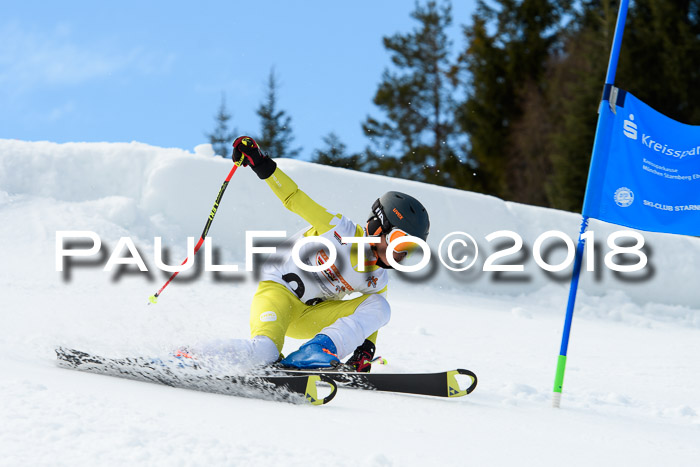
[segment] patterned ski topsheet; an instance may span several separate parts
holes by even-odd
[[[99,356],[73,349],[59,347],[55,349],[60,366],[87,372],[165,385],[173,387],[235,396],[295,403],[308,403],[314,405],[322,405],[331,401],[337,393],[337,385],[333,379],[320,375],[220,375],[211,373],[201,368],[182,365],[177,361],[167,361],[137,357],[116,359]],[[326,388],[330,387],[330,393],[323,398],[318,392],[319,382]]]

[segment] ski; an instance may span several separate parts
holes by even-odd
[[[119,377],[180,388],[220,394],[294,403],[305,403],[315,405],[322,405],[332,401],[337,391],[337,386],[333,379],[320,374],[307,375],[222,375],[213,373],[195,365],[187,366],[178,361],[166,361],[139,357],[131,358],[108,358],[73,349],[60,347],[55,349],[59,366],[86,372]],[[318,384],[330,389],[330,393],[324,397],[319,396]]]
[[[331,378],[337,382],[339,386],[344,387],[377,391],[452,398],[464,396],[473,392],[477,385],[477,377],[471,370],[459,369],[434,373],[361,373],[342,366],[315,370],[301,370],[282,367],[277,367],[272,371],[286,375],[316,375]],[[465,375],[471,379],[470,385],[464,390],[457,379],[457,375]]]

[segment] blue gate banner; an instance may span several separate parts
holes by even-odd
[[[642,230],[689,235],[700,235],[700,126],[692,126],[677,122],[656,111],[629,93],[613,88],[612,97],[602,101],[600,112],[606,112],[601,117],[590,169],[583,215],[608,222]],[[616,102],[612,111],[609,101]]]

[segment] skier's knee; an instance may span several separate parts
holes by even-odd
[[[368,308],[366,309],[371,309],[372,313],[376,315],[381,323],[382,323],[380,327],[383,326],[389,322],[391,314],[391,308],[389,303],[383,296],[376,294],[372,294],[361,304]]]
[[[273,363],[279,359],[279,351],[277,346],[273,341],[273,340],[266,336],[260,335],[253,337],[252,342],[251,340],[254,359],[262,364],[268,364]]]

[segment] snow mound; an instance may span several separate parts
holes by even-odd
[[[51,203],[52,216],[45,220],[50,250],[53,246],[51,230],[94,230],[108,243],[128,235],[152,259],[153,238],[160,235],[175,254],[185,254],[186,236],[199,237],[222,182],[231,167],[231,161],[211,156],[210,145],[199,145],[193,153],[177,149],[165,149],[138,143],[55,143],[0,140],[0,205],[8,209],[26,202]],[[293,160],[284,159],[277,162],[310,196],[332,211],[341,212],[357,222],[364,222],[373,201],[386,190],[406,191],[422,201],[431,215],[431,233],[429,241],[433,254],[430,265],[419,274],[398,274],[397,279],[405,285],[420,283],[433,287],[506,295],[530,293],[553,283],[567,285],[571,267],[561,272],[546,272],[535,263],[532,250],[537,237],[550,230],[562,231],[576,241],[580,222],[577,214],[507,202],[494,197]],[[613,232],[622,228],[592,220],[589,230],[596,232],[596,263],[594,272],[583,272],[581,291],[600,296],[617,289],[640,305],[658,303],[693,307],[700,303],[700,289],[686,286],[695,269],[696,258],[700,257],[700,239],[644,232],[649,265],[639,273],[617,273],[605,267],[602,256],[610,250],[604,240]],[[283,209],[267,187],[248,170],[239,170],[231,182],[219,208],[209,235],[227,260],[241,264],[246,256],[243,246],[246,230],[285,230],[288,236],[305,226],[304,221]],[[456,231],[470,233],[479,245],[480,253],[475,265],[467,272],[451,272],[437,258],[439,244],[444,237]],[[486,235],[501,230],[513,231],[523,238],[524,247],[495,264],[524,264],[524,272],[483,272],[482,268],[487,257],[514,244],[506,236],[488,243]],[[557,264],[566,258],[563,241],[550,239],[543,250],[550,264]]]

